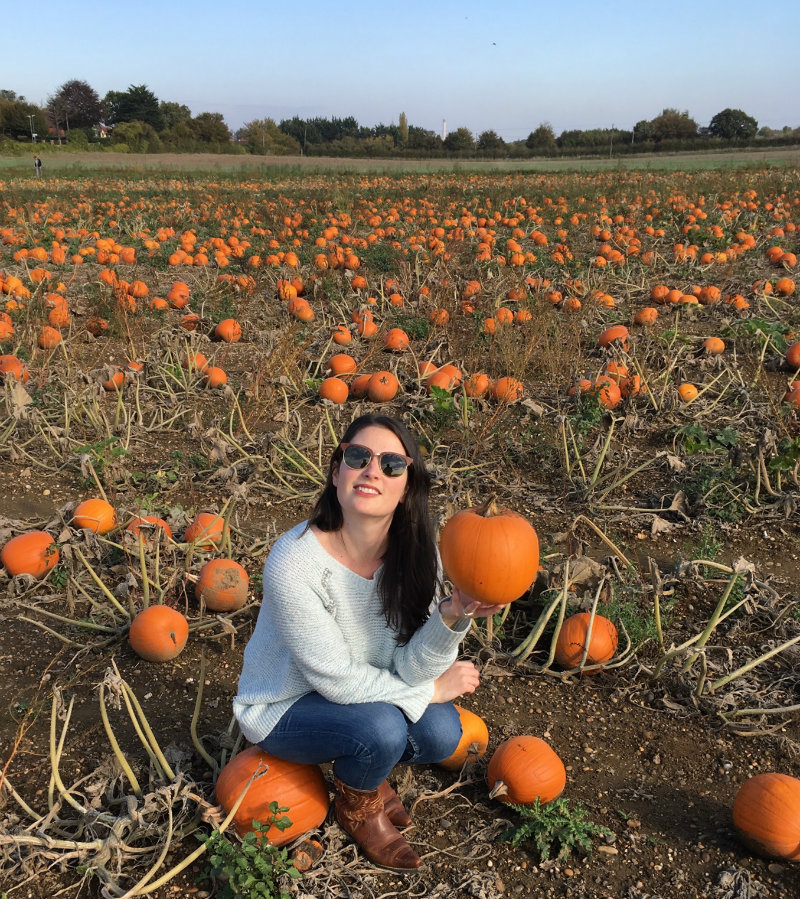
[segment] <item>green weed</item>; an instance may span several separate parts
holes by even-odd
[[[519,813],[524,821],[501,834],[500,839],[509,842],[514,848],[531,841],[538,852],[540,861],[545,861],[553,857],[563,860],[576,851],[591,854],[593,841],[596,837],[613,838],[614,834],[607,827],[593,823],[588,819],[586,811],[579,802],[570,807],[569,799],[561,798],[544,805],[537,799],[533,805],[527,806],[509,804],[510,808]]]
[[[280,881],[287,877],[296,879],[302,876],[291,860],[286,849],[280,849],[269,842],[266,832],[273,826],[282,831],[291,826],[291,821],[284,813],[289,810],[273,801],[269,806],[270,820],[264,823],[253,821],[254,830],[243,837],[239,846],[229,842],[224,835],[216,831],[210,836],[200,837],[208,849],[208,864],[203,876],[209,881],[216,882],[219,886],[215,895],[220,899],[289,899],[290,893],[281,888]]]

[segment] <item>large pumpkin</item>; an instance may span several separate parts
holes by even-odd
[[[563,621],[556,644],[555,660],[563,668],[567,670],[580,666],[587,643],[588,628],[591,617],[590,612],[581,612],[570,616]],[[585,665],[601,664],[611,659],[616,651],[618,643],[618,632],[612,621],[599,614],[595,614],[591,634],[586,653]]]
[[[800,779],[785,774],[769,772],[756,775],[744,782],[737,793],[733,806],[733,823],[742,842],[751,849],[764,856],[786,860],[800,860]]]
[[[543,805],[559,796],[567,782],[567,771],[557,753],[542,738],[526,736],[510,737],[499,745],[490,759],[487,774],[490,796],[515,805],[531,805],[538,799]]]
[[[227,814],[232,808],[252,774],[259,768],[266,768],[266,773],[254,779],[231,823],[240,837],[253,830],[253,820],[265,823],[270,819],[269,804],[274,801],[281,807],[288,807],[287,815],[293,824],[283,831],[271,827],[267,833],[271,842],[278,847],[287,844],[303,834],[320,826],[327,815],[330,800],[325,780],[318,766],[295,763],[273,757],[256,746],[252,746],[232,758],[221,771],[216,784],[216,798]]]
[[[243,567],[233,559],[222,558],[209,561],[201,568],[195,587],[195,594],[198,599],[203,601],[208,608],[214,611],[234,611],[242,607],[247,599],[249,584],[249,576]]]
[[[524,805],[534,803],[537,799],[543,804],[551,801],[561,794],[566,784],[566,771],[563,762],[554,750],[542,739],[534,736],[524,735],[509,738],[498,746],[489,763],[487,777],[491,796],[507,803]]]
[[[132,621],[129,630],[129,642],[136,653],[146,660],[159,662],[174,659],[185,647],[188,637],[188,621],[182,613],[175,609],[162,605],[152,605],[139,612]]]
[[[445,525],[440,536],[440,550],[443,567],[448,577],[457,588],[471,597],[484,603],[503,605],[520,598],[528,589],[536,577],[539,565],[539,544],[536,532],[527,520],[516,512],[501,509],[491,499],[486,505],[458,512]]]
[[[487,725],[481,717],[473,712],[458,705],[454,705],[460,716],[462,735],[457,747],[451,755],[437,764],[449,770],[459,770],[467,762],[472,762],[484,755],[488,746],[489,736]]]
[[[0,561],[11,577],[21,574],[29,574],[36,578],[40,578],[53,568],[59,560],[59,551],[53,537],[49,534],[40,530],[35,530],[16,536],[7,542],[0,553]]]
[[[74,509],[72,522],[75,527],[90,530],[102,535],[112,530],[116,525],[115,509],[105,500],[98,498],[92,498],[83,501]]]

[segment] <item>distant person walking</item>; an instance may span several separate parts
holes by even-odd
[[[42,169],[42,163],[40,158],[37,154],[34,158],[34,166],[37,177],[41,177]]]

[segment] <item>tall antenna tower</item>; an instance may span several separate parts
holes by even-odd
[[[442,119],[442,138],[443,142],[446,138],[447,134],[447,128],[446,119]]]

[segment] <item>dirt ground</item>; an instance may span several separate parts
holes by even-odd
[[[482,667],[482,686],[462,704],[484,717],[491,733],[490,751],[509,735],[532,734],[545,738],[566,762],[568,778],[565,795],[585,806],[592,821],[608,826],[615,836],[596,845],[592,856],[540,862],[532,848],[512,849],[497,838],[519,818],[487,795],[484,757],[459,776],[436,768],[397,771],[397,789],[413,812],[414,824],[406,835],[427,863],[420,872],[403,878],[366,867],[330,817],[320,836],[327,853],[296,887],[298,896],[383,896],[405,893],[429,897],[582,897],[795,897],[800,890],[800,873],[795,866],[758,859],[743,848],[732,830],[731,807],[737,788],[748,775],[767,770],[797,771],[798,728],[785,717],[755,729],[727,724],[713,710],[693,702],[684,682],[651,682],[638,662],[583,678],[520,670],[502,658],[500,641],[491,649],[470,638],[463,653]],[[58,683],[76,702],[60,765],[61,778],[69,785],[105,769],[110,755],[99,713],[97,687],[112,659],[135,692],[161,745],[171,748],[212,799],[209,772],[188,740],[187,730],[196,699],[201,647],[207,653],[205,688],[198,730],[213,755],[225,742],[243,649],[255,618],[258,596],[254,589],[252,605],[231,618],[235,627],[189,645],[176,661],[158,666],[157,674],[123,642],[101,650],[65,646],[32,624],[22,604],[26,595],[4,599],[0,651],[5,683],[0,732],[12,786],[37,810],[47,806],[50,684]],[[3,515],[34,525],[64,511],[82,486],[75,473],[62,472],[55,480],[32,469],[23,469],[2,500]],[[99,884],[87,875],[82,884],[75,861],[62,861],[55,852],[51,869],[25,880],[25,865],[6,863],[8,896],[95,896]],[[774,554],[757,534],[730,534],[725,553],[730,561],[744,553],[779,595],[793,594],[794,561],[785,544]],[[304,518],[307,506],[299,502],[268,508],[270,503],[257,499],[235,519],[254,544]],[[212,884],[200,879],[204,865],[199,861],[153,896],[214,896]],[[706,609],[719,586],[687,573],[679,583],[686,609]],[[147,778],[146,760],[129,722],[117,711],[113,727],[132,764]],[[654,552],[677,565],[685,555],[688,534],[659,540]],[[164,448],[149,440],[143,450],[150,458],[162,459],[182,445],[172,435]],[[602,561],[605,545],[588,532],[584,549]],[[181,584],[172,597],[196,616],[197,610]],[[55,591],[46,599],[48,609],[66,611],[63,592]],[[557,532],[539,526],[543,545],[556,550]],[[265,554],[263,548],[249,558],[247,568],[256,576]],[[175,862],[194,845],[190,838],[169,853]],[[542,520],[565,521],[552,512]],[[438,508],[450,497],[438,494]]]
[[[800,867],[754,856],[732,829],[731,804],[744,779],[766,770],[800,774],[797,644],[726,684],[717,681],[799,634],[797,470],[754,490],[758,445],[778,419],[788,440],[800,434],[795,413],[776,412],[789,374],[772,346],[762,345],[720,306],[669,312],[686,340],[669,344],[682,378],[727,380],[689,408],[668,397],[656,413],[645,396],[634,397],[616,417],[590,414],[566,398],[567,376],[602,364],[600,350],[577,351],[607,312],[590,306],[572,323],[540,298],[530,301],[538,331],[489,344],[458,311],[449,271],[443,271],[429,303],[449,297],[454,323],[448,337],[452,357],[476,364],[479,349],[499,368],[557,322],[558,335],[541,358],[526,357],[525,401],[505,407],[476,398],[466,418],[428,396],[417,375],[417,356],[397,359],[363,343],[354,350],[366,368],[393,365],[404,388],[382,411],[402,417],[420,434],[433,476],[432,508],[437,522],[491,494],[529,518],[540,536],[542,573],[530,595],[516,602],[491,635],[476,625],[462,652],[482,669],[481,687],[461,702],[487,721],[490,752],[458,774],[435,767],[398,770],[394,781],[415,822],[406,834],[426,864],[404,878],[366,864],[329,815],[318,835],[325,854],[290,890],[293,898],[475,897],[793,899],[800,896]],[[41,527],[58,536],[63,559],[43,583],[0,574],[0,660],[4,686],[0,714],[0,755],[6,787],[0,795],[0,896],[120,897],[157,861],[158,876],[192,852],[215,819],[212,760],[228,757],[236,739],[230,716],[244,649],[256,619],[262,565],[274,537],[307,516],[334,439],[368,403],[324,406],[316,391],[340,307],[315,331],[290,323],[270,274],[250,293],[227,295],[206,272],[191,273],[201,329],[186,333],[177,310],[113,318],[107,336],[91,337],[84,324],[109,298],[93,269],[70,287],[74,319],[67,350],[29,355],[28,403],[9,382],[0,386],[0,547],[14,533]],[[592,854],[544,860],[530,843],[514,849],[500,837],[521,819],[487,794],[486,762],[502,739],[523,733],[544,737],[567,765],[565,796],[613,834],[594,841]],[[624,624],[617,661],[594,675],[566,674],[548,662],[554,618],[525,663],[513,656],[568,575],[567,612],[593,607]],[[231,553],[250,575],[250,601],[236,613],[215,615],[199,607],[190,582],[206,557],[181,541],[187,523],[199,509],[226,510],[231,528]],[[128,645],[123,614],[143,599],[146,569],[154,597],[187,613],[193,629],[186,648],[174,661],[155,665],[141,660]],[[176,541],[148,548],[145,559],[115,530],[105,540],[70,525],[76,502],[96,493],[100,482],[123,525],[142,510],[166,519]],[[708,623],[735,570],[742,573],[730,597],[741,606],[714,629],[697,663],[683,671],[686,654],[665,661],[664,652],[699,634]],[[202,856],[162,886],[141,891],[155,899],[221,896],[223,885],[205,878]],[[177,778],[161,778],[119,699],[117,674],[129,685]],[[202,389],[199,376],[182,374],[180,359],[198,348],[228,372],[228,388]],[[633,350],[644,371],[663,371],[667,354],[658,336],[642,332]],[[208,338],[215,320],[234,313],[245,324],[242,342],[226,345]],[[735,350],[721,364],[696,352],[698,340],[721,330]],[[650,286],[619,281],[617,320],[645,302]],[[120,394],[99,386],[109,367],[141,357],[142,372],[128,372]],[[383,303],[387,322],[427,323],[428,307],[415,308],[406,265],[408,306],[400,313]],[[561,425],[574,426],[584,478],[561,457]],[[132,271],[165,296],[175,271],[144,264]],[[697,423],[716,444],[706,453],[685,452],[686,427]],[[136,800],[112,750],[109,728],[143,789]],[[769,272],[761,257],[730,289],[744,291]],[[741,452],[721,443],[727,423],[750,442]],[[37,320],[18,320],[21,342],[33,347]],[[654,628],[654,596],[662,603],[663,649]],[[419,359],[443,337],[417,338]],[[328,302],[318,281],[310,297],[320,311]],[[594,464],[609,478],[586,489]],[[108,838],[114,822],[125,819],[125,835]],[[770,314],[751,294],[753,316]]]

